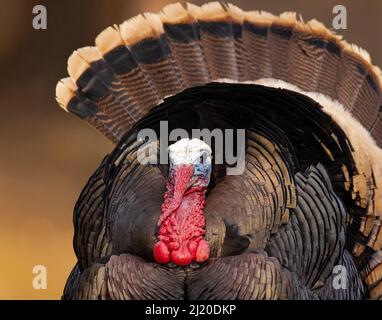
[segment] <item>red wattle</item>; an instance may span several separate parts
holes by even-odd
[[[210,253],[210,249],[208,244],[203,238],[199,243],[197,248],[195,260],[196,261],[199,263],[201,263],[205,261],[209,258]]]
[[[177,165],[174,170],[167,183],[167,191],[164,196],[164,201],[162,205],[162,213],[158,224],[159,228],[158,237],[159,242],[154,246],[153,255],[156,262],[161,264],[165,264],[171,261],[179,266],[188,266],[193,260],[200,263],[207,260],[210,254],[210,250],[207,242],[203,237],[205,233],[205,219],[203,214],[203,210],[205,203],[205,196],[206,188],[201,186],[189,187],[189,184],[194,172],[193,165]]]
[[[176,265],[181,266],[185,266],[189,265],[192,261],[192,257],[188,249],[183,246],[179,249],[171,253],[171,259]]]
[[[161,264],[165,264],[169,262],[170,262],[170,252],[168,248],[164,242],[160,241],[156,243],[153,250],[153,254],[155,261]]]

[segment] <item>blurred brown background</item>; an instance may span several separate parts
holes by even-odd
[[[76,118],[60,110],[54,99],[55,86],[58,79],[66,76],[66,59],[75,48],[94,43],[95,36],[107,26],[124,20],[143,11],[156,11],[171,1],[161,0],[150,1],[136,0],[68,0],[64,1],[0,0],[1,7],[0,16],[0,165],[0,299],[59,299],[67,277],[75,261],[72,245],[72,211],[76,200],[82,188],[105,154],[113,147],[94,130]],[[382,25],[382,0],[323,0],[317,1],[295,0],[231,0],[244,9],[264,9],[277,14],[286,11],[297,11],[307,20],[315,18],[330,26],[333,18],[332,9],[337,4],[345,5],[348,11],[348,30],[339,32],[348,40],[369,50],[376,65],[382,65],[382,44],[379,35]],[[35,31],[32,27],[32,7],[38,4],[46,5],[48,13],[48,30]],[[48,274],[47,290],[33,290],[32,285],[34,265],[46,265]],[[196,5],[204,2],[195,0]]]

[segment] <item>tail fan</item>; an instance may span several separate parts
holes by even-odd
[[[177,93],[188,87],[222,79],[254,81],[263,78],[272,78],[286,81],[306,91],[319,92],[339,101],[348,110],[368,129],[381,145],[381,118],[379,114],[381,101],[381,79],[379,69],[373,66],[366,51],[344,41],[315,20],[304,23],[298,20],[295,14],[289,12],[276,16],[261,11],[245,12],[232,5],[224,6],[218,2],[211,2],[200,7],[189,4],[186,9],[179,4],[173,4],[164,8],[160,15],[150,14],[140,15],[112,28],[108,28],[98,36],[96,42],[97,48],[85,48],[73,53],[68,63],[70,77],[77,86],[76,95],[82,94],[96,105],[99,110],[93,117],[98,118],[96,122],[102,123],[118,137],[164,98]],[[63,92],[67,82],[61,82],[59,93]],[[106,131],[97,125],[98,130],[106,135]]]
[[[97,123],[102,123],[118,137],[166,97],[177,93],[187,88],[222,79],[233,81],[254,81],[264,78],[272,78],[285,81],[297,86],[304,91],[322,93],[340,102],[363,126],[369,130],[379,145],[382,145],[381,88],[381,71],[371,64],[370,57],[366,51],[348,43],[314,19],[304,24],[294,13],[287,12],[277,16],[261,11],[246,12],[230,4],[225,5],[212,1],[200,7],[189,4],[186,9],[179,3],[166,6],[159,14],[144,14],[126,21],[120,25],[108,28],[96,38],[96,48],[87,48],[77,51],[69,60],[69,73],[72,80],[77,86],[75,96],[82,95],[99,109],[94,115],[85,119],[97,124],[97,129],[106,135],[106,131]],[[63,88],[68,82],[61,82],[59,93],[69,91]],[[76,99],[71,105],[72,111],[82,99]]]

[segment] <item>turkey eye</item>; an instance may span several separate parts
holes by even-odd
[[[200,163],[203,164],[204,162],[204,157],[205,156],[201,155],[199,161],[200,159]]]

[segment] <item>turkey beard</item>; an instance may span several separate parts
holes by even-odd
[[[206,186],[200,186],[190,185],[191,179],[193,178],[194,168],[192,164],[183,164],[175,166],[170,174],[167,183],[167,190],[164,196],[164,201],[161,208],[162,212],[158,225],[159,229],[158,234],[158,242],[154,245],[153,254],[154,258],[157,263],[164,264],[172,262],[179,266],[186,266],[194,261],[200,263],[206,261],[210,255],[209,245],[203,237],[205,233],[205,219],[203,213],[203,209],[205,205],[205,200]]]

